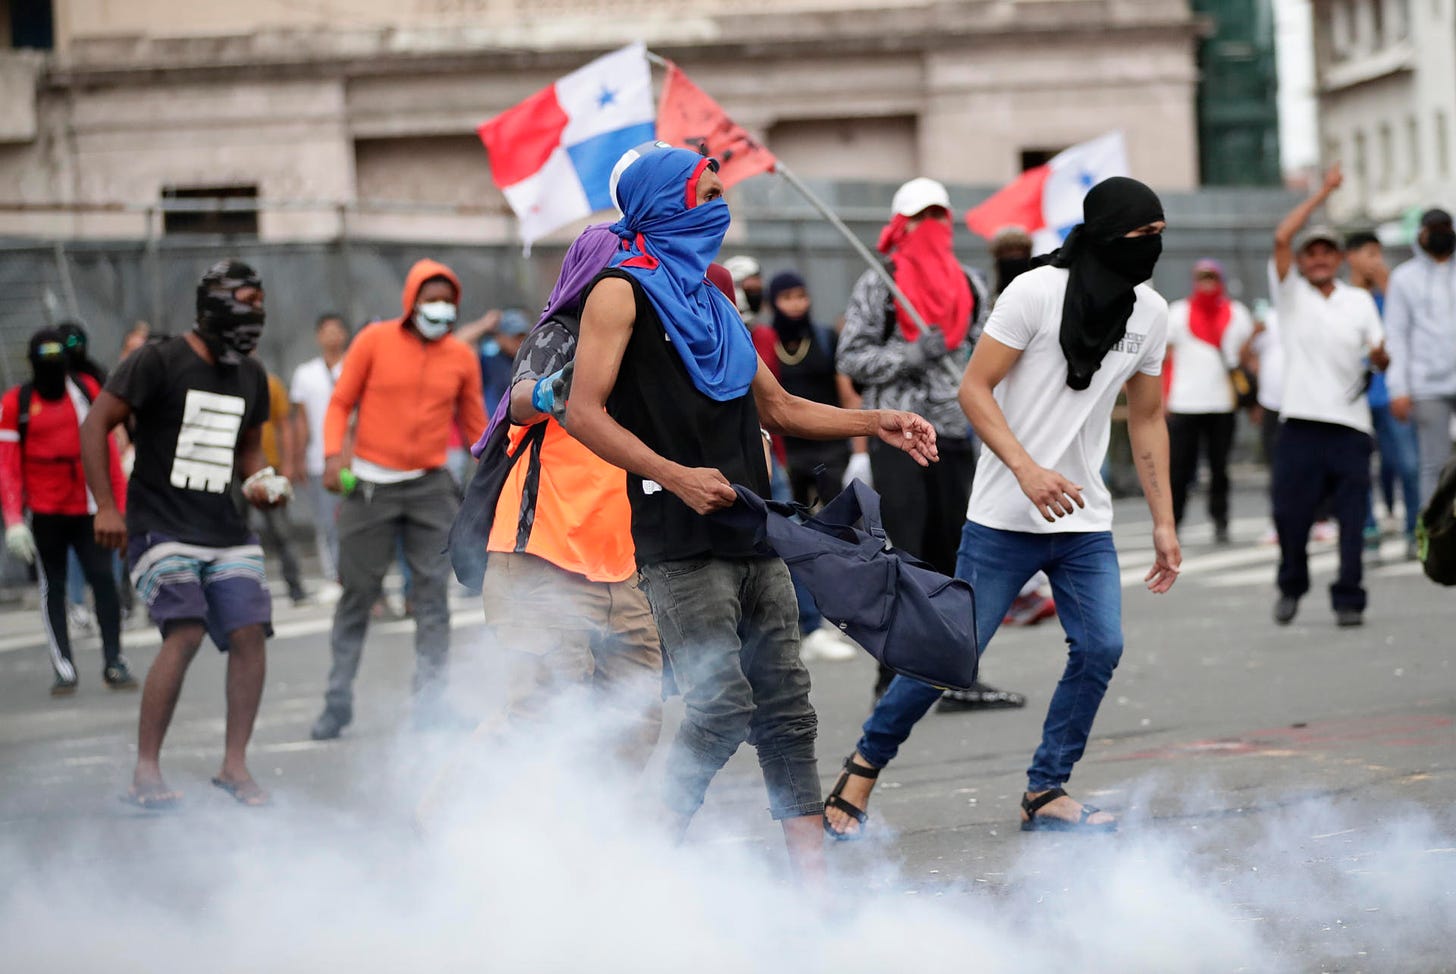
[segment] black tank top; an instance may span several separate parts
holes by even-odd
[[[607,407],[609,414],[657,454],[687,467],[715,467],[732,483],[745,485],[761,496],[769,496],[770,487],[759,418],[751,391],[738,399],[719,403],[697,390],[644,290],[628,271],[608,269],[588,286],[587,293],[602,279],[615,276],[631,283],[636,303],[636,319]],[[759,557],[750,535],[729,530],[715,520],[698,514],[660,485],[629,473],[627,479],[636,557],[639,565],[709,556],[727,558]]]

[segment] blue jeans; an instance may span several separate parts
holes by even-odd
[[[1121,588],[1117,555],[1110,532],[1078,532],[1043,534],[998,530],[967,521],[963,529],[955,575],[972,583],[976,594],[978,642],[984,652],[1014,598],[1029,579],[1040,570],[1048,574],[1069,648],[1067,665],[1051,699],[1040,744],[1028,770],[1028,791],[1039,792],[1063,785],[1083,753],[1099,706],[1122,653]],[[856,750],[873,766],[882,767],[894,758],[915,724],[939,698],[941,691],[913,679],[897,675],[866,722]]]
[[[1417,433],[1414,423],[1395,420],[1388,406],[1371,406],[1372,421],[1380,459],[1379,470],[1380,486],[1388,508],[1393,508],[1395,481],[1400,481],[1405,509],[1405,532],[1407,537],[1414,537],[1417,517],[1422,504]],[[1374,494],[1374,484],[1368,498],[1367,528],[1376,528]]]

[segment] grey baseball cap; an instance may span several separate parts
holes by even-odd
[[[1302,252],[1312,244],[1318,242],[1326,242],[1338,250],[1344,251],[1344,239],[1335,229],[1325,225],[1315,225],[1307,228],[1296,236],[1294,249],[1296,253]]]

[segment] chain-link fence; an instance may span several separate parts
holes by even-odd
[[[200,237],[161,236],[136,241],[0,241],[0,380],[8,386],[26,378],[25,343],[36,328],[63,319],[78,319],[90,331],[94,356],[106,365],[114,361],[127,328],[142,319],[156,331],[175,333],[191,327],[194,287],[204,267],[222,256],[237,256],[255,265],[266,283],[269,324],[259,355],[268,367],[285,375],[313,354],[312,323],[322,311],[339,311],[352,325],[400,314],[399,292],[409,264],[425,255],[448,263],[464,281],[462,321],[494,306],[540,306],[558,270],[564,245],[539,244],[529,259],[514,242],[488,245],[344,239],[309,244]],[[1165,196],[1170,228],[1155,283],[1172,298],[1185,294],[1192,261],[1207,255],[1227,264],[1234,293],[1246,299],[1265,295],[1264,269],[1273,225],[1296,199],[1284,191],[1211,190]],[[750,253],[760,260],[767,275],[788,266],[800,270],[809,282],[817,316],[830,323],[843,311],[851,285],[865,268],[840,236],[783,183],[767,177],[744,184],[734,191],[735,228],[724,253]],[[837,182],[815,186],[862,239],[872,244],[886,217],[892,185]],[[962,229],[956,236],[964,260],[987,268],[985,242]],[[953,189],[953,202],[961,209],[982,200],[990,190]]]

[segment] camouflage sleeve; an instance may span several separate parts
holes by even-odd
[[[561,369],[574,357],[576,339],[564,325],[555,318],[533,330],[527,337],[515,357],[511,383],[512,387],[523,381],[536,381]]]

